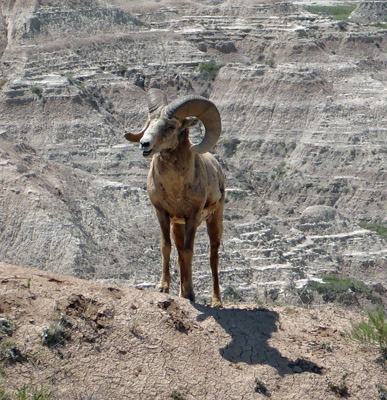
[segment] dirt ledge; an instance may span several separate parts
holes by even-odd
[[[361,315],[329,306],[317,309],[308,309],[293,307],[262,307],[255,304],[227,304],[221,309],[215,309],[163,294],[128,288],[103,285],[70,277],[0,263],[0,317],[5,317],[16,327],[11,337],[5,336],[0,341],[17,343],[21,356],[18,361],[3,363],[2,389],[11,392],[26,385],[51,391],[54,399],[234,399],[256,399],[268,397],[275,399],[338,399],[334,388],[344,384],[351,399],[382,399],[378,386],[386,386],[387,372],[377,361],[379,355],[377,350],[367,349],[348,339],[343,333],[350,328],[350,320],[360,320]],[[62,323],[70,334],[59,343],[42,344],[44,330],[50,327],[54,321]]]

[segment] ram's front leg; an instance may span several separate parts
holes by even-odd
[[[160,282],[157,289],[161,292],[169,293],[169,289],[171,281],[170,270],[169,271],[170,261],[171,246],[170,231],[170,222],[168,214],[162,210],[156,210],[156,212],[159,222],[161,230],[161,242],[162,264],[162,273]]]
[[[180,296],[186,298],[190,299],[191,301],[195,301],[195,295],[193,287],[192,274],[192,265],[194,245],[195,236],[198,225],[196,218],[191,218],[186,221],[185,228],[185,238],[183,247],[182,251],[179,251],[180,277]]]

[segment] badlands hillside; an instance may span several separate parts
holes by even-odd
[[[215,151],[227,176],[227,202],[221,260],[221,290],[243,300],[295,298],[309,280],[335,274],[355,278],[382,289],[387,286],[387,248],[382,237],[366,227],[385,227],[387,206],[387,162],[386,29],[378,15],[379,21],[356,22],[373,4],[363,3],[348,21],[335,21],[331,16],[312,13],[298,4],[287,2],[227,1],[110,1],[2,0],[0,18],[0,144],[1,154],[0,261],[105,282],[152,289],[160,274],[159,231],[145,188],[149,160],[144,160],[136,145],[124,141],[123,132],[140,128],[146,117],[146,89],[159,86],[173,99],[193,92],[210,98],[219,106],[224,130]],[[196,242],[194,280],[199,299],[209,298],[210,278],[206,233],[203,226]],[[176,293],[178,274],[174,255],[174,295]],[[198,140],[199,130],[191,138]]]

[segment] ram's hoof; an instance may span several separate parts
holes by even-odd
[[[180,291],[179,296],[183,298],[185,298],[191,301],[191,302],[195,302],[195,294],[193,290],[189,291],[187,291],[183,293],[184,292]]]
[[[157,287],[158,291],[164,293],[169,293],[169,285],[165,282],[160,283]]]
[[[222,303],[221,299],[217,298],[213,298],[212,301],[211,306],[214,308],[221,308],[223,306]]]
[[[190,293],[185,297],[188,298],[191,302],[195,302],[195,295],[192,291],[192,293]]]

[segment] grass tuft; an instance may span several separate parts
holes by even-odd
[[[387,320],[382,307],[380,307],[377,312],[368,311],[368,321],[364,320],[357,324],[353,324],[352,329],[349,336],[363,344],[371,346],[377,346],[382,356],[383,361],[386,362],[387,360]]]
[[[43,388],[38,389],[34,387],[30,387],[25,385],[20,389],[15,390],[11,393],[0,386],[0,400],[53,400],[52,393]]]

